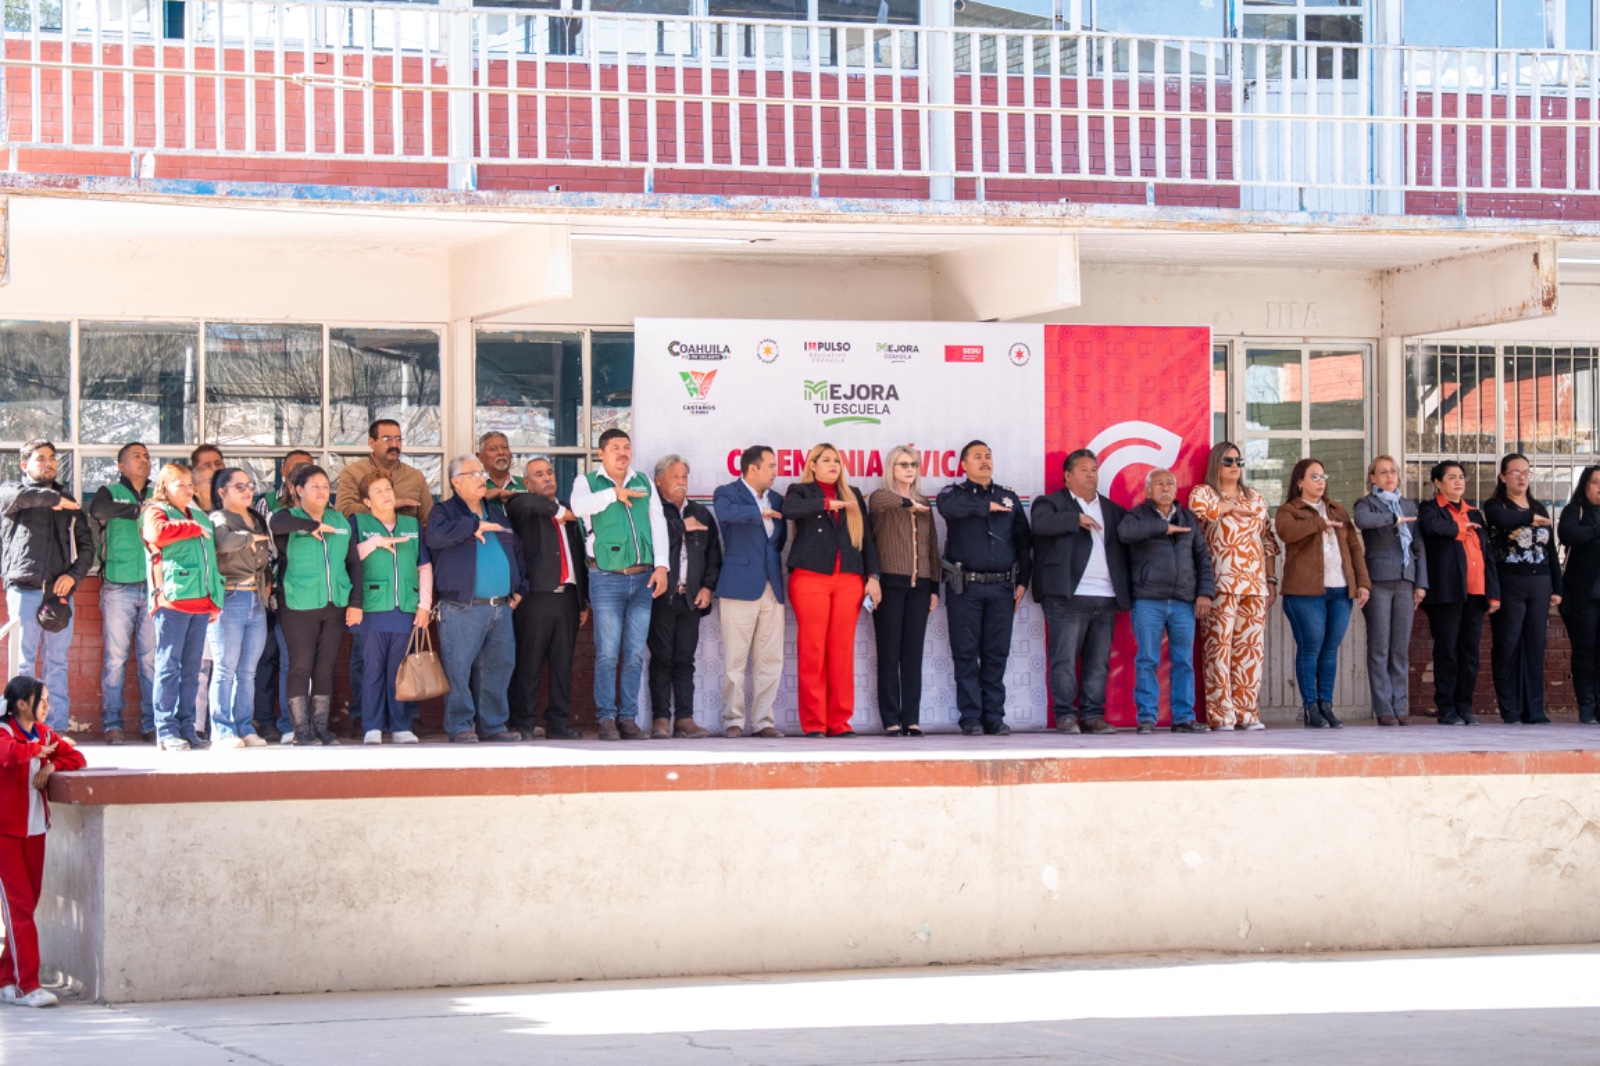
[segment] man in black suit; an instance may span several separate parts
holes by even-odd
[[[1131,608],[1130,580],[1125,548],[1116,532],[1125,510],[1098,492],[1098,462],[1094,453],[1083,448],[1068,455],[1062,464],[1066,487],[1036,499],[1031,511],[1034,542],[1034,598],[1043,605],[1047,624],[1050,686],[1058,733],[1115,733],[1115,728],[1105,720],[1105,700],[1116,613]]]
[[[669,530],[667,590],[653,601],[647,644],[650,655],[648,674],[652,719],[651,739],[707,737],[709,732],[694,721],[694,673],[700,621],[709,611],[721,568],[721,551],[716,520],[708,508],[687,498],[689,464],[678,455],[668,454],[655,463],[654,478]]]
[[[517,641],[517,661],[510,696],[510,729],[538,738],[577,739],[582,735],[571,726],[572,669],[577,630],[589,620],[587,572],[581,531],[573,513],[556,499],[556,475],[549,459],[535,458],[527,462],[524,481],[528,491],[511,494],[505,505],[512,527],[523,545],[530,590],[512,613]],[[537,700],[546,665],[549,669],[549,695],[542,729],[534,724]]]

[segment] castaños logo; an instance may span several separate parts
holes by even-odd
[[[804,350],[811,361],[835,363],[843,362],[851,351],[851,344],[847,341],[806,341],[804,345]]]
[[[896,384],[868,383],[845,383],[808,379],[803,382],[803,399],[811,404],[816,413],[824,415],[824,427],[845,424],[881,424],[883,418],[892,414],[892,404],[901,400]]]
[[[909,361],[920,354],[920,346],[913,344],[900,344],[880,342],[876,346],[877,353],[892,363],[903,363]]]
[[[720,361],[730,358],[731,352],[729,346],[722,344],[692,343],[673,340],[666,346],[671,357],[697,361]]]
[[[680,376],[688,394],[691,399],[707,399],[718,371],[713,370],[705,372],[680,371]]]

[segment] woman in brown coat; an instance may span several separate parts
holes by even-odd
[[[1304,723],[1307,728],[1342,728],[1331,707],[1336,674],[1338,649],[1348,627],[1352,609],[1364,606],[1371,592],[1361,538],[1347,511],[1326,495],[1328,476],[1318,459],[1301,459],[1292,472],[1288,500],[1276,511],[1275,528],[1286,549],[1282,573],[1282,600],[1296,644],[1296,677],[1303,703]]]
[[[936,607],[940,571],[938,538],[931,509],[921,491],[919,454],[908,446],[896,446],[887,456],[884,487],[875,491],[869,499],[869,516],[879,556],[883,600],[874,612],[877,658],[879,711],[887,736],[923,736],[919,723],[924,640],[929,616]]]

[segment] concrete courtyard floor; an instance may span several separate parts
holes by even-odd
[[[1302,956],[1129,956],[906,970],[358,993],[103,1006],[67,1000],[53,1012],[0,1007],[0,1063],[60,1066],[305,1066],[349,1063],[577,1066],[891,1066],[996,1063],[1133,1064],[1592,1064],[1600,1061],[1600,945],[1561,948]]]

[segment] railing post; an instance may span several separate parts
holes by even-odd
[[[471,191],[477,189],[474,161],[475,91],[469,92],[465,87],[475,85],[472,0],[442,0],[441,17],[447,20],[444,27],[446,42],[447,84],[451,87],[447,101],[448,188],[457,191]]]
[[[928,20],[926,31],[928,60],[929,102],[935,106],[926,117],[929,127],[929,167],[935,174],[930,180],[929,199],[936,201],[950,201],[955,199],[954,176],[954,113],[951,107],[954,101],[953,34],[953,0],[934,0],[925,9]]]

